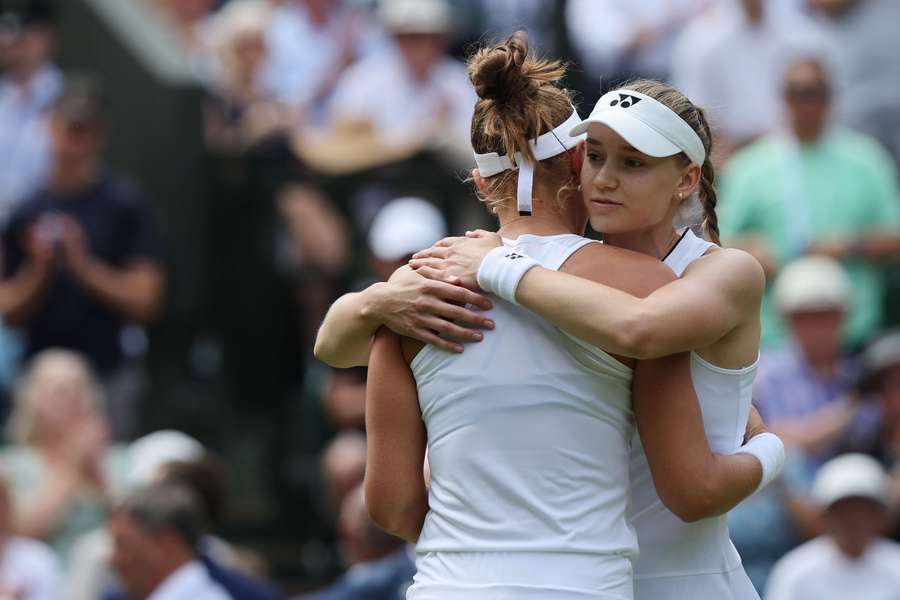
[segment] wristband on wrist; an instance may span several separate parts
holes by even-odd
[[[754,493],[759,492],[780,475],[785,461],[785,448],[779,437],[772,433],[766,432],[755,436],[737,450],[737,453],[743,453],[752,455],[759,461],[762,467],[762,478]]]
[[[494,294],[513,304],[518,304],[515,297],[517,287],[522,278],[531,268],[540,265],[537,261],[509,247],[501,246],[490,251],[482,261],[477,274],[478,285],[484,290]]]

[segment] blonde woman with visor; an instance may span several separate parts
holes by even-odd
[[[417,579],[408,598],[472,598],[488,592],[497,598],[632,598],[631,563],[636,551],[632,532],[625,520],[628,484],[628,449],[632,431],[631,390],[639,428],[646,438],[655,481],[666,504],[687,521],[722,513],[758,487],[767,470],[752,456],[717,456],[709,451],[692,387],[687,354],[640,363],[617,358],[568,336],[509,301],[498,301],[489,314],[498,330],[461,356],[400,338],[383,328],[375,338],[370,364],[367,427],[370,438],[366,497],[372,517],[388,530],[418,544]],[[482,100],[476,108],[472,137],[479,167],[490,175],[475,178],[480,192],[499,217],[509,260],[537,253],[544,264],[644,295],[672,278],[657,261],[580,238],[587,216],[576,200],[577,171],[582,159],[566,131],[579,122],[565,93],[552,85],[564,73],[559,65],[529,58],[521,41],[515,40],[481,53],[470,62],[470,73]],[[370,339],[379,322],[361,294],[340,300],[329,312],[316,343],[320,358],[344,361],[368,353]],[[426,442],[431,466],[431,490],[426,497],[422,467]]]
[[[445,280],[450,275],[469,285],[512,299],[576,337],[617,354],[645,360],[680,352],[690,352],[691,372],[711,449],[724,454],[747,450],[757,455],[765,467],[764,484],[776,475],[784,450],[772,434],[757,437],[741,449],[759,353],[761,299],[765,282],[760,265],[745,252],[718,247],[713,168],[709,159],[712,135],[703,112],[678,91],[657,81],[635,81],[601,97],[589,118],[575,127],[571,134],[587,133],[581,177],[582,191],[593,229],[603,234],[604,243],[660,258],[680,278],[642,298],[570,274],[551,271],[528,259],[508,260],[494,235],[477,231],[479,239],[451,238],[414,257],[413,264],[423,274]],[[652,479],[653,464],[647,462],[653,441],[644,436],[634,442],[630,471],[633,496],[628,516],[637,533],[641,552],[635,564],[635,588],[637,600],[700,598],[751,600],[760,598],[742,569],[740,557],[730,541],[725,515],[686,524],[664,506]],[[673,225],[695,193],[703,205],[707,242],[688,228],[680,231]]]

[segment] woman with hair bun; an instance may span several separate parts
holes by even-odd
[[[633,595],[632,561],[638,552],[634,533],[627,521],[629,453],[635,418],[648,438],[647,453],[662,501],[681,518],[692,521],[728,510],[757,488],[763,473],[759,460],[749,454],[715,455],[709,449],[690,377],[689,355],[684,354],[638,362],[608,353],[567,334],[518,305],[508,294],[501,294],[488,314],[497,328],[461,355],[380,329],[371,346],[366,413],[369,442],[365,489],[369,515],[386,530],[417,544],[417,574],[407,599],[631,599]],[[506,266],[536,260],[549,270],[558,270],[643,297],[675,278],[657,259],[581,238],[588,214],[579,199],[578,174],[583,155],[570,131],[581,122],[567,93],[556,85],[565,72],[558,62],[533,58],[522,38],[515,35],[502,44],[481,49],[469,60],[469,73],[478,95],[471,135],[479,170],[473,174],[479,193],[499,219],[506,274],[500,288],[520,277]],[[320,332],[326,348],[344,348],[354,357],[380,323],[358,307],[358,297],[334,305]],[[423,467],[427,445],[431,487],[426,491]]]
[[[588,133],[580,182],[593,229],[603,234],[604,243],[663,260],[680,278],[643,298],[585,278],[545,268],[528,257],[510,261],[495,234],[475,233],[483,239],[451,238],[424,252],[412,263],[424,274],[444,280],[450,273],[474,288],[480,287],[521,304],[577,338],[617,354],[645,360],[676,353],[690,352],[691,375],[703,415],[705,434],[713,450],[720,453],[751,452],[763,465],[762,487],[778,474],[785,450],[773,434],[758,436],[742,447],[759,353],[761,301],[765,282],[760,265],[748,253],[719,248],[710,129],[703,111],[678,91],[658,81],[638,80],[605,94],[597,103],[590,117],[576,126],[570,134]],[[659,438],[650,432],[682,424],[636,409],[640,439],[634,439],[630,472],[632,491],[629,520],[636,530],[641,551],[635,563],[635,591],[637,600],[679,600],[685,598],[714,598],[718,600],[759,600],[741,565],[741,559],[730,540],[725,515],[687,523],[666,503],[653,460]],[[707,240],[674,225],[690,200],[701,202]]]

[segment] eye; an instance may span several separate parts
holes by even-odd
[[[626,158],[624,161],[624,165],[629,168],[638,168],[644,166],[643,161],[635,158]]]
[[[587,154],[588,160],[593,163],[599,162],[603,160],[603,156],[596,152],[592,152],[588,151]]]

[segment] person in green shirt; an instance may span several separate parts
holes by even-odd
[[[784,89],[788,130],[761,138],[734,155],[725,170],[720,196],[720,227],[725,244],[746,249],[763,265],[770,283],[781,267],[797,257],[810,254],[822,254],[841,261],[849,274],[853,289],[852,305],[845,332],[845,342],[858,347],[878,331],[882,320],[884,287],[881,263],[900,257],[900,195],[895,164],[889,154],[871,137],[832,126],[829,119],[832,91],[827,69],[819,59],[801,58],[790,64],[786,71]],[[774,308],[769,290],[763,303],[763,348],[779,346],[785,338],[784,328]]]

